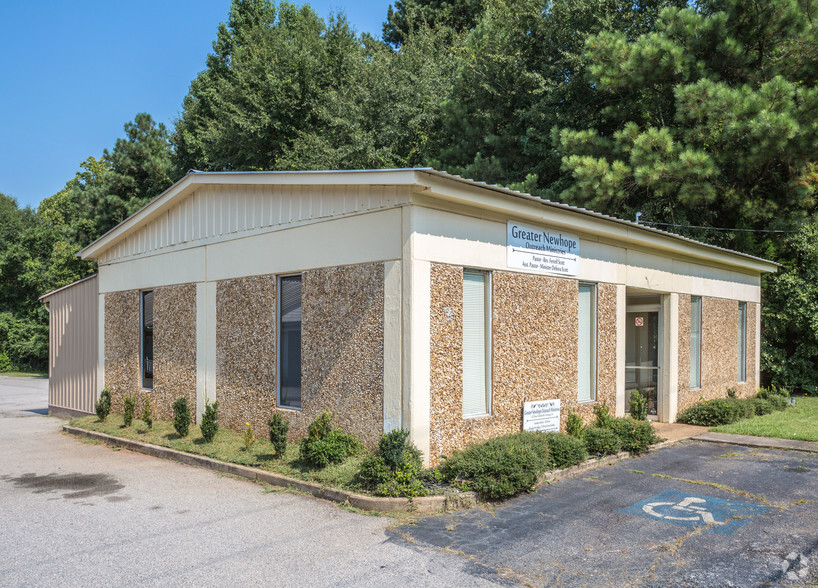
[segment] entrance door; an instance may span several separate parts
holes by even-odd
[[[647,399],[648,415],[658,419],[658,391],[660,379],[659,371],[660,367],[659,359],[660,353],[660,323],[658,310],[638,310],[629,308],[626,314],[626,367],[625,371],[626,411],[630,412],[630,396],[632,391],[637,390]]]

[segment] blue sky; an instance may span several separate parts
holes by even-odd
[[[0,0],[0,151],[0,192],[16,198],[21,206],[37,206],[40,200],[60,190],[88,156],[100,157],[104,148],[112,148],[116,139],[124,135],[123,125],[139,112],[149,112],[155,120],[170,124],[179,113],[190,82],[203,68],[219,23],[226,20],[231,0],[47,1]],[[380,37],[390,0],[322,1],[308,2],[324,19],[332,12],[344,11],[356,30]]]

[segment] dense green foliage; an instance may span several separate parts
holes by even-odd
[[[481,498],[489,500],[501,500],[531,490],[545,471],[550,467],[550,458],[549,445],[546,437],[543,433],[522,432],[491,439],[485,442],[473,445],[461,451],[456,451],[444,460],[438,468],[446,482],[458,483],[466,489],[476,491]]]
[[[571,410],[566,418],[566,426],[565,424],[567,434],[576,437],[580,437],[582,430],[583,426],[583,422],[581,417],[575,412]]]
[[[424,486],[419,476],[422,466],[422,454],[409,439],[409,432],[399,429],[381,435],[377,449],[371,456],[362,462],[358,475],[359,482],[363,488],[379,496],[411,497],[428,495],[428,491]]]
[[[637,420],[647,420],[648,408],[647,398],[638,390],[632,390],[630,396],[630,413],[631,417]]]
[[[557,469],[561,469],[573,466],[583,462],[589,457],[582,439],[576,437],[571,435],[558,433],[549,433],[544,436],[549,449],[550,459],[550,467]]]
[[[715,399],[699,402],[679,413],[676,419],[680,422],[695,425],[710,427],[731,424],[743,419],[770,414],[775,411],[785,410],[788,406],[787,393],[779,390],[762,389],[757,396],[746,399],[735,398]]]
[[[100,398],[95,402],[95,411],[97,416],[100,421],[104,421],[110,413],[112,400],[111,393],[107,386],[103,388],[100,394]]]
[[[592,456],[601,456],[615,454],[622,450],[622,442],[615,432],[610,429],[591,426],[582,430],[582,439],[585,445],[587,452]]]
[[[152,408],[151,406],[150,397],[146,396],[144,400],[143,409],[141,419],[150,430],[153,426]]]
[[[180,437],[186,437],[189,432],[191,417],[186,397],[179,397],[172,405],[174,416],[173,424],[175,430]]]
[[[428,166],[631,219],[640,211],[644,223],[783,263],[780,273],[764,278],[762,369],[764,382],[818,394],[818,122],[818,35],[815,30],[818,0],[704,0],[693,4],[679,0],[548,0],[456,0],[397,0],[385,16],[383,41],[357,33],[342,15],[323,20],[309,6],[266,0],[233,0],[226,22],[220,25],[204,70],[192,82],[172,129],[140,112],[111,149],[87,158],[62,191],[42,201],[37,211],[19,208],[13,199],[0,195],[0,370],[44,368],[47,355],[47,315],[37,296],[92,273],[94,265],[73,255],[173,183],[187,171],[396,168]]]
[[[311,467],[318,468],[323,468],[331,464],[339,464],[361,449],[361,444],[351,435],[346,434],[337,429],[333,429],[331,425],[331,415],[323,410],[308,427],[308,436],[300,440],[300,457],[303,462]]]
[[[136,403],[136,398],[134,394],[130,393],[125,395],[124,399],[123,420],[125,426],[130,427],[133,421]]]
[[[271,445],[273,446],[275,458],[282,459],[286,451],[287,443],[287,435],[289,428],[289,421],[283,418],[280,413],[274,413],[268,423]]]
[[[620,438],[622,450],[627,451],[632,454],[638,454],[646,452],[654,443],[662,441],[655,433],[650,421],[638,420],[628,417],[614,418],[610,423],[609,428]]]
[[[207,443],[212,442],[219,428],[218,421],[218,401],[211,403],[206,397],[205,402],[205,409],[202,418],[200,428],[202,436]]]

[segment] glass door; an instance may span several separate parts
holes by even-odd
[[[626,411],[630,413],[630,397],[633,390],[639,391],[647,400],[648,415],[658,417],[658,404],[660,333],[659,311],[656,311],[627,311],[626,316],[626,367],[625,371]]]

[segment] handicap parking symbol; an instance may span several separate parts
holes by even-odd
[[[745,524],[753,517],[766,511],[770,508],[747,503],[704,496],[697,496],[674,490],[667,490],[659,494],[617,511],[622,513],[689,527],[706,527],[705,531],[710,531],[721,534],[730,535]]]

